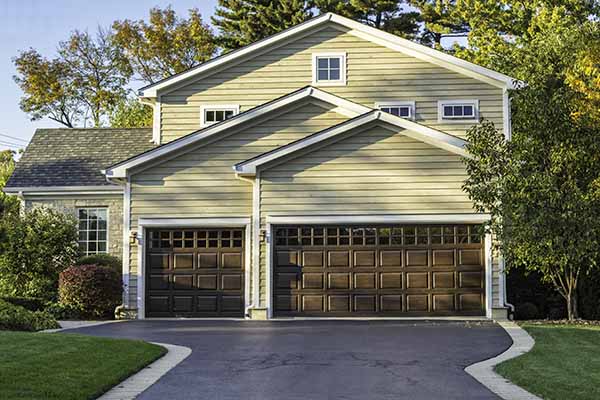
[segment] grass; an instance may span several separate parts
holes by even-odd
[[[525,324],[520,325],[536,340],[533,350],[520,357],[504,362],[496,367],[497,372],[514,383],[547,400],[567,399],[571,400],[600,399],[600,326],[549,325]]]
[[[94,399],[129,376],[163,355],[167,351],[159,346],[139,341],[103,338],[70,334],[55,334],[0,331],[0,398],[4,400],[13,400],[52,399],[70,400]]]

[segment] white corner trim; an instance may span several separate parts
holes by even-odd
[[[483,214],[472,213],[468,214],[396,214],[374,215],[340,215],[338,216],[324,215],[317,216],[307,215],[267,216],[266,220],[268,224],[275,225],[317,224],[342,224],[346,223],[355,224],[395,224],[418,223],[469,223],[478,224],[483,223],[489,220],[489,214]]]
[[[123,305],[127,308],[129,308],[130,280],[130,222],[131,196],[131,184],[128,180],[125,185],[123,196],[123,205],[122,209],[123,217],[123,248],[122,263],[123,297]]]
[[[331,13],[326,13],[315,18],[245,47],[213,59],[189,70],[140,89],[138,94],[142,97],[156,97],[158,92],[188,79],[208,72],[232,61],[259,51],[298,34],[330,21],[350,29],[350,33],[354,35],[384,46],[432,63],[502,88],[506,87],[512,89],[517,86],[517,80],[500,73],[466,61],[442,52],[399,37],[341,16]]]
[[[145,319],[145,253],[146,229],[158,227],[169,228],[232,228],[243,227],[246,231],[245,256],[245,260],[249,260],[249,253],[251,247],[247,241],[248,236],[248,232],[251,228],[251,217],[241,216],[207,217],[174,218],[159,216],[149,216],[144,218],[139,218],[137,232],[138,245],[137,270],[137,307],[138,311],[137,316],[138,319]],[[249,269],[246,265],[245,272],[245,281],[249,280]],[[245,292],[245,301],[248,301],[248,296]]]
[[[312,84],[315,86],[345,86],[347,83],[347,52],[313,52],[311,57],[312,61]],[[340,58],[340,79],[332,81],[320,81],[318,78],[318,70],[317,59],[320,58]]]
[[[512,134],[512,123],[511,108],[511,104],[509,94],[507,89],[503,89],[502,101],[503,105],[503,133],[506,140],[511,140]]]
[[[233,166],[234,171],[240,175],[251,176],[257,173],[257,169],[266,164],[336,136],[374,121],[378,120],[403,129],[402,134],[415,139],[432,145],[462,156],[471,158],[471,156],[466,149],[467,142],[465,140],[406,119],[395,116],[385,112],[375,110],[358,117],[278,148],[259,156],[237,164]]]
[[[505,400],[542,400],[541,398],[512,383],[498,374],[494,370],[495,366],[503,362],[520,356],[530,351],[533,347],[535,343],[534,339],[523,329],[513,322],[509,321],[499,321],[498,323],[507,333],[511,338],[513,342],[512,346],[504,352],[497,356],[471,365],[465,368],[466,372],[490,390]]]
[[[154,103],[153,118],[153,128],[152,132],[153,142],[158,145],[162,144],[161,143],[161,105],[160,96],[158,96],[155,105]]]
[[[258,117],[299,101],[310,97],[324,101],[342,108],[347,108],[350,113],[362,114],[372,109],[346,100],[310,86],[291,93],[280,98],[247,111],[220,123],[206,127],[188,135],[141,154],[131,159],[112,166],[106,169],[105,174],[109,179],[116,178],[126,178],[128,170],[135,167],[160,157],[166,156],[196,142],[209,138],[226,130],[238,127],[243,127],[250,121]]]
[[[267,318],[269,319],[273,318],[273,295],[272,291],[273,285],[272,260],[273,254],[273,237],[272,226],[269,222],[266,225],[266,237],[267,241],[266,246],[267,250],[266,259],[266,264],[265,273],[267,278],[266,287],[267,295],[266,302],[267,314]]]
[[[479,108],[479,99],[449,99],[447,100],[438,100],[437,107],[438,123],[443,124],[474,124],[479,123],[479,117],[480,113]],[[443,115],[443,107],[446,105],[464,105],[472,105],[474,109],[474,117],[469,119],[453,118],[445,118]]]
[[[488,318],[492,318],[493,300],[493,267],[492,244],[492,238],[490,234],[486,234],[484,238],[485,277],[485,295],[486,315]]]
[[[152,385],[157,382],[160,378],[188,357],[193,352],[190,348],[183,346],[162,343],[152,342],[152,344],[158,345],[167,349],[167,353],[160,358],[120,383],[99,397],[98,400],[133,400]]]
[[[204,104],[200,106],[200,127],[206,127],[212,125],[216,123],[208,124],[205,119],[205,112],[208,110],[229,110],[233,111],[233,116],[239,114],[240,108],[240,104]]]
[[[260,205],[261,201],[260,197],[261,193],[260,180],[260,174],[257,174],[253,182],[252,213],[252,269],[253,291],[253,299],[252,303],[254,308],[260,308],[260,227]]]
[[[407,119],[415,121],[416,115],[416,105],[415,101],[383,101],[379,102],[374,102],[374,109],[380,109],[383,107],[397,107],[408,106],[410,110],[409,115]]]

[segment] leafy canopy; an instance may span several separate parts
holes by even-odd
[[[140,103],[135,97],[128,97],[119,101],[119,103],[114,108],[109,118],[109,126],[116,128],[152,127],[153,119],[153,109],[151,106]]]

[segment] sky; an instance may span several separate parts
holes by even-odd
[[[218,0],[173,0],[169,1],[157,0],[0,0],[0,80],[0,143],[0,150],[23,148],[31,138],[36,128],[44,128],[59,127],[60,125],[48,119],[33,122],[19,107],[19,101],[22,93],[12,78],[16,71],[11,60],[22,50],[33,48],[48,58],[54,57],[58,42],[67,39],[72,30],[87,30],[94,33],[98,26],[108,27],[115,19],[147,19],[149,9],[156,6],[163,8],[171,4],[178,15],[186,15],[189,8],[198,8],[206,22],[210,22],[209,18],[213,13]],[[139,86],[144,86],[140,81]]]

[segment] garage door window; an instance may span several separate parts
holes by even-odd
[[[87,255],[103,253],[107,253],[108,225],[108,208],[78,208],[79,232],[79,246],[83,254]]]

